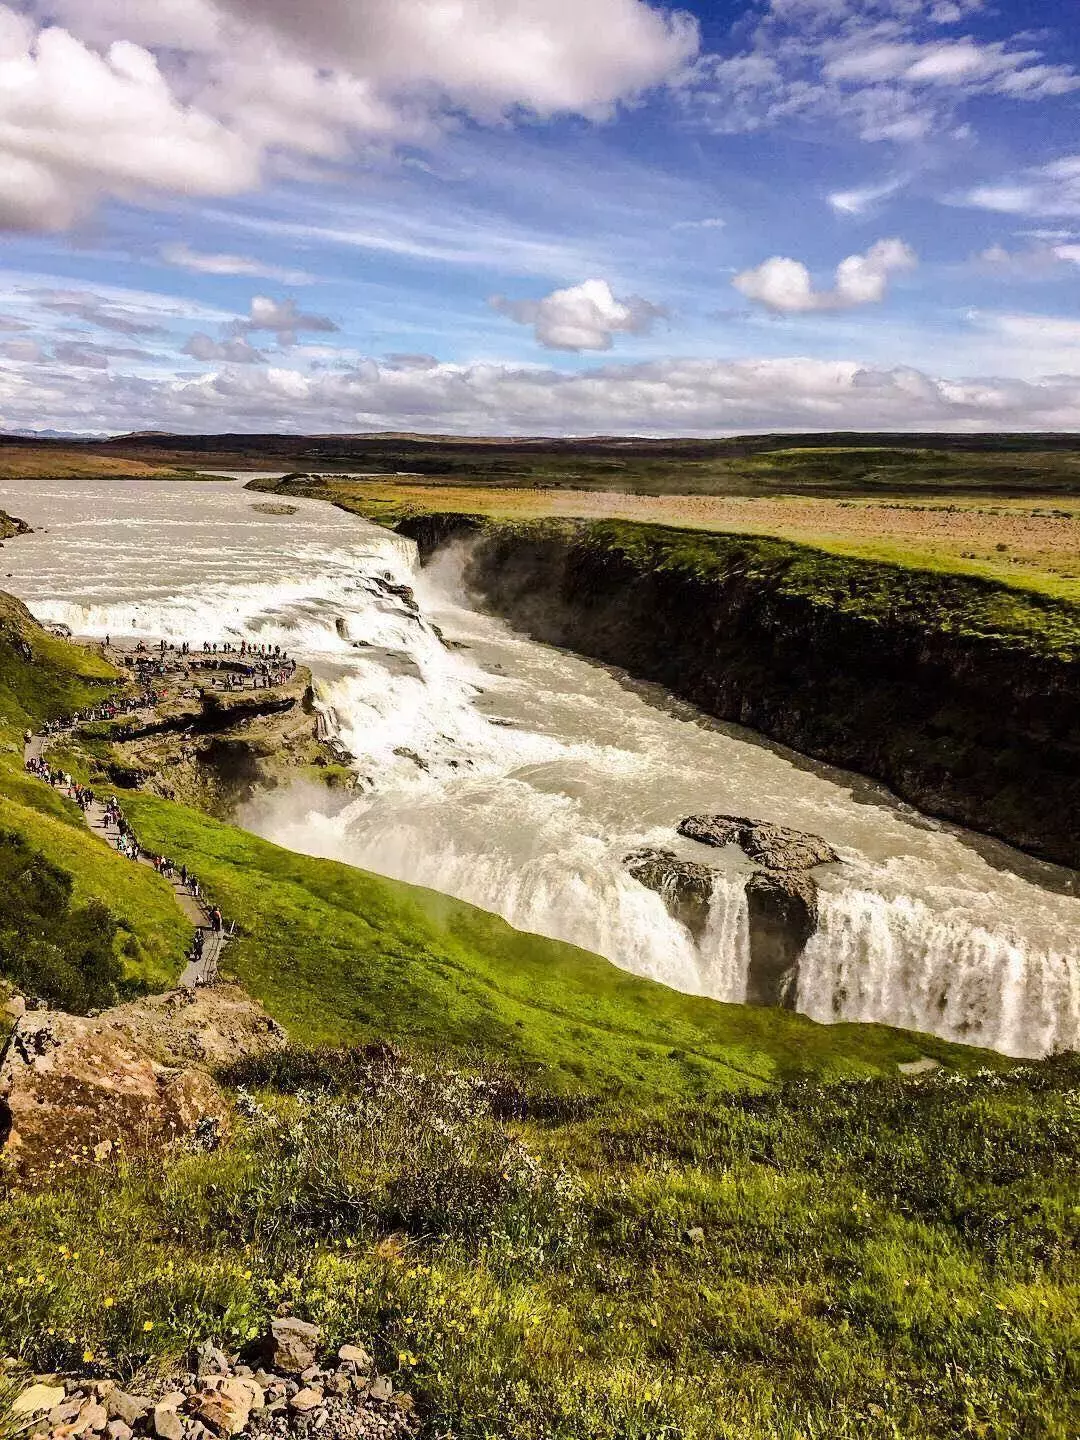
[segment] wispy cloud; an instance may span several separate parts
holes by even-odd
[[[305,285],[315,283],[317,277],[304,271],[281,267],[242,255],[200,252],[181,242],[163,245],[158,254],[166,264],[198,274],[247,277],[275,280],[286,285]]]

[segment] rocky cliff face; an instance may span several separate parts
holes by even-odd
[[[756,541],[730,535],[687,540],[714,547],[701,573],[654,550],[611,543],[609,526],[556,527],[536,525],[480,527],[473,541],[466,580],[495,611],[540,640],[571,648],[664,686],[719,718],[742,723],[812,756],[868,774],[926,811],[991,834],[1058,864],[1080,866],[1080,836],[1070,817],[1080,812],[1080,663],[1067,645],[1026,645],[986,630],[981,615],[998,602],[990,587],[955,577],[913,577],[914,598],[893,600],[887,588],[864,607],[844,588],[889,575],[888,568],[823,558],[823,593],[810,595],[784,583],[784,557],[769,565],[757,564]],[[428,551],[443,538],[476,530],[472,517],[437,516],[409,519],[398,526]],[[971,623],[942,627],[931,612],[936,585],[944,603],[970,603]],[[1022,601],[1034,614],[1042,602],[1032,596]]]

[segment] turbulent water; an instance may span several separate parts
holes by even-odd
[[[249,827],[287,846],[435,888],[497,911],[518,927],[574,942],[678,989],[731,1001],[744,998],[749,960],[744,858],[676,839],[675,821],[703,809],[742,814],[820,833],[838,849],[844,863],[821,872],[821,923],[800,964],[797,1008],[818,1019],[880,1020],[1025,1055],[1080,1043],[1080,901],[1067,891],[1071,877],[1046,871],[887,802],[872,787],[791,757],[637,688],[574,656],[532,642],[469,606],[453,550],[420,573],[412,543],[312,501],[287,518],[258,513],[251,493],[227,481],[208,484],[36,482],[0,484],[0,506],[29,520],[40,532],[8,544],[0,557],[0,586],[17,594],[43,619],[63,622],[80,634],[271,642],[311,664],[326,718],[357,761],[358,789],[343,796],[308,785],[262,800],[244,818]],[[621,863],[628,849],[655,844],[720,866],[707,929],[699,941],[670,916],[660,897],[631,879]]]

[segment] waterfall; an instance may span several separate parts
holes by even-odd
[[[867,1021],[888,1018],[889,1023],[1020,1056],[1036,1056],[1060,1047],[1075,1047],[1080,1039],[1080,969],[1069,955],[1038,950],[1004,930],[995,932],[933,912],[925,902],[906,894],[890,899],[862,887],[821,894],[819,927],[799,962],[796,1008],[815,1019]]]
[[[751,960],[745,860],[676,837],[678,819],[705,810],[749,815],[821,834],[843,855],[844,864],[821,877],[820,924],[799,961],[794,1003],[817,1021],[883,1021],[1026,1056],[1080,1043],[1080,900],[1042,888],[1005,859],[993,867],[960,837],[907,812],[857,798],[841,779],[680,710],[671,713],[596,665],[530,641],[472,607],[461,583],[460,552],[452,546],[421,572],[413,542],[311,501],[288,517],[253,516],[250,497],[235,486],[39,484],[16,496],[8,485],[4,506],[44,528],[5,551],[11,587],[41,619],[65,623],[77,634],[277,644],[310,667],[323,723],[355,758],[358,788],[345,796],[305,782],[259,798],[241,821],[277,843],[442,891],[501,915],[513,925],[584,947],[628,970],[687,992],[732,1002],[745,1000]],[[625,868],[624,856],[641,846],[664,848],[717,869],[705,925],[693,934]]]

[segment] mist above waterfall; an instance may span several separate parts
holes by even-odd
[[[745,856],[676,837],[675,824],[686,815],[709,810],[753,816],[823,835],[842,859],[819,873],[819,924],[799,962],[793,1001],[816,1020],[881,1020],[1026,1055],[1080,1042],[1080,900],[1050,891],[998,859],[994,866],[955,834],[825,772],[679,707],[660,707],[603,668],[525,638],[473,607],[463,585],[461,547],[451,547],[421,572],[411,542],[314,502],[301,502],[289,518],[252,513],[250,496],[234,485],[37,485],[33,491],[0,485],[0,502],[52,533],[27,537],[4,552],[13,576],[6,582],[42,618],[64,622],[77,633],[278,643],[312,669],[318,706],[355,761],[356,788],[344,793],[305,783],[258,798],[241,817],[249,827],[282,844],[443,891],[497,912],[518,927],[570,941],[681,990],[736,1002],[745,999],[750,956]],[[659,894],[631,877],[623,859],[640,846],[663,847],[716,868],[707,922],[695,935],[674,917]]]

